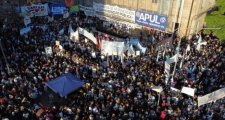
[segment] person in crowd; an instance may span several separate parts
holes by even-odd
[[[78,13],[66,19],[55,17],[53,21],[48,21],[47,17],[38,17],[32,18],[31,28],[31,32],[23,36],[19,34],[20,29],[24,27],[22,19],[8,25],[0,30],[1,42],[6,58],[1,55],[0,64],[0,119],[21,120],[19,119],[30,120],[40,119],[53,120],[63,119],[68,120],[72,119],[79,120],[137,120],[141,119],[160,120],[176,120],[197,119],[210,120],[215,119],[219,120],[225,119],[225,98],[216,101],[212,104],[207,104],[200,107],[197,106],[197,96],[205,95],[221,88],[225,87],[225,49],[220,43],[214,34],[205,34],[204,31],[194,36],[188,41],[182,39],[179,52],[181,56],[184,56],[187,46],[190,45],[190,49],[185,56],[182,67],[176,66],[176,73],[173,78],[166,82],[166,77],[164,73],[164,61],[174,55],[178,43],[177,38],[168,46],[157,49],[157,43],[170,36],[168,34],[153,30],[147,32],[143,32],[141,36],[147,36],[155,39],[147,40],[144,37],[139,41],[148,48],[147,52],[137,57],[133,57],[125,56],[122,63],[119,56],[114,57],[101,55],[101,51],[98,46],[89,41],[85,41],[82,35],[80,35],[79,41],[70,41],[69,35],[66,31],[71,23],[74,31],[81,27],[87,29],[95,34],[96,38],[116,41],[116,37],[108,36],[103,33],[97,34],[96,28],[100,27],[106,31],[111,31],[115,34],[128,29],[125,25],[119,25],[116,23],[102,24],[104,21],[96,17],[88,17],[83,16]],[[62,105],[54,104],[54,106],[48,107],[40,103],[40,98],[46,91],[46,82],[53,80],[61,75],[69,72],[84,80],[85,84],[82,88],[68,96],[66,101]],[[170,90],[171,85],[179,90],[182,86],[196,88],[196,94],[194,97]],[[195,47],[200,35],[208,44],[202,45],[199,50]],[[153,86],[162,86],[164,92],[158,93],[150,88]],[[45,50],[49,45],[53,48],[53,55],[46,55]],[[65,30],[63,35],[58,34],[61,28]],[[157,62],[157,54],[164,52],[165,56],[161,54]],[[132,38],[132,30],[126,31]],[[41,108],[43,110],[39,116],[37,114]],[[55,44],[56,41],[60,41],[60,46]],[[178,65],[183,57],[180,57]],[[92,55],[93,51],[95,54],[94,58]]]

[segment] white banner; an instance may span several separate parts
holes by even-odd
[[[31,23],[31,19],[30,18],[26,16],[25,18],[24,16],[24,25],[26,26]]]
[[[155,86],[150,88],[152,89],[152,90],[157,92],[160,93],[164,90],[163,89],[161,86]]]
[[[120,42],[108,41],[102,40],[102,54],[107,55],[119,55],[123,54],[124,50],[124,42]]]
[[[29,27],[24,28],[20,29],[20,35],[23,35],[31,31],[31,28]]]
[[[205,96],[198,97],[198,106],[200,106],[208,103],[215,102],[217,100],[221,99],[225,97],[225,88],[224,88],[217,90],[209,94],[203,95]]]
[[[95,11],[94,11],[93,7],[87,7],[80,5],[80,10],[84,11],[85,15],[90,16],[94,16],[95,15]]]
[[[86,30],[82,28],[79,27],[78,30],[79,34],[81,34],[88,38],[89,39],[95,44],[97,45],[98,44],[97,40],[94,36],[94,35],[90,33]]]
[[[52,55],[52,48],[50,47],[46,47],[45,50],[46,55]]]
[[[135,22],[135,11],[130,10],[125,8],[121,8],[117,6],[105,5],[106,4],[96,3],[94,1],[93,6],[95,12],[99,12],[99,13],[113,17],[120,18],[127,20],[129,20],[133,22]]]
[[[44,16],[48,15],[48,9],[49,11],[48,4],[33,4],[29,6],[23,6],[21,7],[21,11],[22,15],[30,17],[39,16]]]
[[[195,89],[187,87],[183,87],[181,91],[181,92],[194,97],[195,91]]]

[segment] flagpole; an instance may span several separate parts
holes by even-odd
[[[172,75],[173,78],[176,72],[176,68],[178,60],[178,56],[180,49],[179,51],[180,47],[181,39],[180,37],[178,45],[178,50],[176,54],[177,54],[175,59],[175,63]],[[172,82],[172,81],[171,80],[171,82]]]
[[[157,106],[159,106],[160,98],[160,94],[159,92],[158,99]]]

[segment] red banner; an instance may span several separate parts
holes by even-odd
[[[72,0],[65,0],[65,3],[67,7],[72,7],[74,3],[74,1]]]

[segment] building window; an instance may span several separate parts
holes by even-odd
[[[152,3],[157,3],[159,1],[157,0],[152,0]]]

